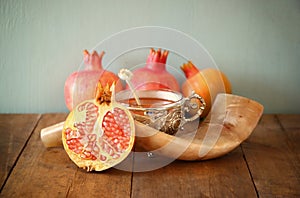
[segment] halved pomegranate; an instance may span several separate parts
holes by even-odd
[[[62,132],[62,139],[64,148],[72,161],[79,167],[91,172],[92,170],[99,171],[104,170],[114,166],[126,158],[131,151],[134,143],[135,132],[134,121],[129,111],[124,107],[115,101],[114,88],[114,83],[110,88],[108,84],[104,89],[99,81],[97,87],[95,100],[87,100],[79,104],[68,116],[65,122]]]

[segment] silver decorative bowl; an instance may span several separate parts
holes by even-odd
[[[134,91],[140,101],[141,105],[138,105],[132,92],[128,90],[120,92],[116,94],[116,101],[127,107],[131,112],[135,120],[147,125],[158,130],[172,135],[176,133],[180,127],[181,127],[186,123],[194,120],[199,118],[205,107],[205,103],[203,99],[197,94],[192,94],[189,98],[184,98],[181,93],[169,90],[140,90]],[[197,109],[197,113],[188,118],[186,117],[188,112],[193,109]],[[192,103],[191,100],[195,98],[198,99],[201,105],[199,107],[197,103]]]

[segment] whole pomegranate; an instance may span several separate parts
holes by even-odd
[[[177,81],[175,77],[166,70],[166,63],[169,51],[166,50],[162,52],[160,48],[156,51],[152,48],[151,47],[150,53],[147,59],[146,64],[144,67],[138,69],[133,71],[133,75],[131,79],[131,81],[135,89],[140,90],[149,90],[166,89],[170,89],[175,91],[179,91],[180,89],[179,83]]]
[[[65,82],[64,92],[65,98],[65,102],[67,107],[70,111],[77,105],[81,102],[88,99],[93,99],[96,86],[99,80],[104,87],[107,83],[110,87],[114,81],[116,83],[116,92],[117,92],[123,89],[122,85],[117,76],[113,73],[109,71],[103,69],[102,64],[102,59],[104,54],[104,50],[99,54],[95,51],[91,54],[86,50],[83,51],[84,58],[84,62],[85,66],[84,70],[74,72],[69,76]]]
[[[73,110],[68,116],[65,122],[62,132],[62,140],[64,148],[70,158],[78,167],[92,171],[92,170],[99,171],[107,169],[119,163],[126,158],[131,151],[134,143],[135,131],[134,121],[130,113],[126,108],[115,101],[114,96],[114,83],[111,88],[107,85],[103,88],[99,81],[95,99],[84,101],[77,106]]]
[[[206,102],[206,107],[200,117],[204,117],[208,114],[215,99],[218,93],[231,93],[231,84],[227,77],[226,77],[224,73],[219,70],[212,68],[206,68],[200,71],[190,60],[188,62],[182,65],[181,68],[185,75],[187,79],[182,85],[182,93],[186,98],[194,92],[201,96]]]

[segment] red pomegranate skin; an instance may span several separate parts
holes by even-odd
[[[84,62],[85,68],[82,70],[74,72],[66,79],[64,89],[65,102],[68,109],[72,111],[73,108],[84,100],[93,99],[95,95],[95,91],[98,80],[104,87],[107,83],[110,87],[114,81],[116,84],[116,92],[117,92],[123,89],[122,84],[117,76],[112,72],[103,69],[102,64],[102,59],[104,54],[104,50],[99,54],[95,51],[91,54],[86,50],[84,50],[83,55]]]
[[[136,90],[149,90],[166,89],[170,89],[176,91],[180,91],[180,87],[178,82],[176,78],[170,73],[166,70],[166,65],[168,54],[169,53],[167,50],[163,51],[162,52],[160,48],[156,51],[153,49],[151,49],[145,65],[144,67],[137,69],[133,71],[133,77],[131,78],[131,82]]]

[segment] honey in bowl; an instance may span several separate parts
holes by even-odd
[[[144,98],[139,98],[141,103],[139,106],[134,98],[118,101],[122,104],[125,104],[133,114],[144,115],[148,113],[147,108],[148,110],[152,109],[152,110],[156,109],[160,109],[165,107],[175,102],[170,100],[160,98],[156,98],[146,97]]]
[[[181,126],[188,122],[198,119],[202,112],[205,107],[205,102],[198,94],[193,94],[187,98],[184,98],[181,93],[175,91],[167,90],[138,90],[133,93],[129,90],[125,90],[117,93],[116,96],[116,101],[127,107],[133,115],[134,119],[156,129],[169,134],[175,134]],[[191,117],[186,117],[185,113],[189,111],[193,108],[193,105],[190,105],[191,99],[195,99],[194,98],[199,100],[202,105],[197,107],[198,110],[196,114]],[[138,97],[134,97],[135,94]]]
[[[181,109],[183,102],[183,98],[181,94],[176,92],[163,90],[149,90],[137,91],[136,94],[139,98],[140,106],[131,92],[127,90],[119,93],[116,96],[116,100],[129,109],[133,115],[134,119],[166,133],[172,134],[176,132],[181,120]]]
[[[127,103],[130,107],[138,107],[140,106],[144,108],[153,108],[162,107],[169,104],[173,103],[175,101],[167,100],[169,99],[155,98],[146,97],[144,98],[140,98],[141,105],[138,105],[135,99],[133,98],[131,98],[127,100],[122,100],[118,102],[125,104]]]

